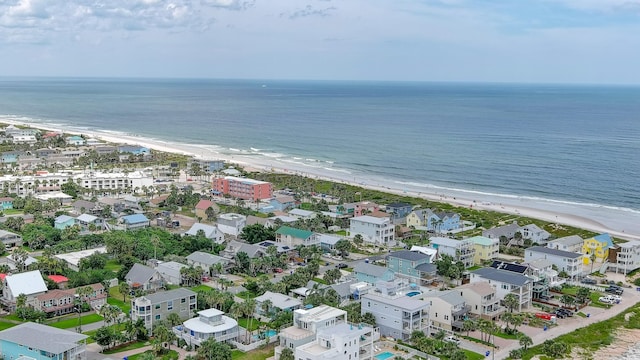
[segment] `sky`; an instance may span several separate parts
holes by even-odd
[[[445,81],[623,84],[640,84],[640,0],[0,0],[0,76],[149,77],[344,80]]]

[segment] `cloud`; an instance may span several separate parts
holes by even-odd
[[[337,10],[337,8],[332,6],[333,7],[328,7],[320,9],[316,9],[311,5],[307,5],[305,8],[293,11],[292,13],[287,13],[285,12],[281,13],[281,17],[286,16],[290,19],[294,19],[306,17],[325,17],[330,16],[333,11]]]
[[[240,11],[241,10],[246,10],[254,6],[255,6],[255,0],[202,0],[202,3],[207,6],[232,10]]]

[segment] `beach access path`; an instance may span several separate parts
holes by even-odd
[[[640,302],[640,291],[637,291],[635,286],[631,288],[626,288],[620,304],[613,305],[610,309],[606,309],[588,306],[581,311],[589,315],[588,319],[579,316],[563,319],[558,319],[558,325],[547,330],[543,331],[539,328],[524,326],[517,328],[533,340],[533,345],[537,345],[542,343],[546,340],[552,339],[559,336],[600,321],[606,320],[619,314],[631,307]],[[509,355],[509,351],[520,348],[519,341],[496,338],[496,345],[500,346],[499,350],[495,352],[495,359],[506,359]],[[616,274],[621,276],[623,274]]]

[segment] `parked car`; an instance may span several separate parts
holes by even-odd
[[[613,294],[609,294],[605,296],[612,298],[617,301],[617,302],[622,300],[621,296]]]
[[[452,335],[446,337],[442,340],[449,342],[454,343],[458,345],[461,343],[460,339]]]
[[[559,310],[556,310],[553,314],[558,318],[563,319],[567,317],[567,314]]]
[[[564,314],[569,317],[572,317],[574,314],[574,312],[568,309],[564,308],[560,308],[555,311],[558,312],[559,312]]]
[[[601,297],[597,300],[600,302],[608,304],[615,304],[616,302],[616,300],[612,297],[608,296],[605,296]]]
[[[584,278],[580,281],[584,284],[595,285],[597,284],[597,281],[595,279],[589,278],[585,277],[587,278]]]
[[[624,290],[623,289],[619,287],[614,285],[610,285],[606,290],[605,288],[605,292],[612,294],[618,295],[622,295]]]
[[[335,266],[340,269],[348,268],[348,265],[344,263],[340,263]]]

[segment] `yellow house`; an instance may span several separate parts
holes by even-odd
[[[499,251],[499,239],[491,239],[486,237],[480,236],[476,236],[466,239],[471,241],[475,250],[474,257],[474,265],[482,265],[483,261],[493,260],[494,258],[498,257]]]
[[[593,253],[595,256],[595,262],[604,262],[608,257],[609,253],[609,249],[614,247],[613,241],[610,235],[605,233],[606,234],[601,234],[589,239],[585,239],[583,243],[582,251],[585,255],[583,259],[584,264],[590,264],[592,255]]]

